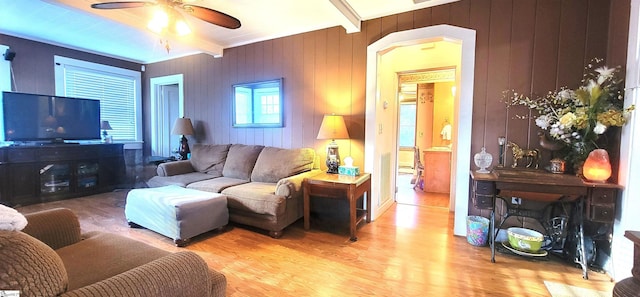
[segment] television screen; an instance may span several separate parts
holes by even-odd
[[[87,140],[100,139],[100,100],[95,100],[32,94],[8,92],[3,92],[3,120],[5,141],[73,140]]]

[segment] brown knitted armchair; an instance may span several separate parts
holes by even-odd
[[[78,219],[70,210],[59,208],[25,215],[29,225],[22,231],[0,231],[0,290],[21,290],[21,297],[38,296],[136,296],[146,297],[171,296],[225,296],[226,280],[223,274],[210,269],[201,257],[191,251],[171,253],[125,237],[109,233],[93,232],[81,235]]]

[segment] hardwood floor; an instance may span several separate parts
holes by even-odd
[[[396,185],[398,189],[397,197],[396,201],[401,204],[406,204],[418,206],[427,206],[449,208],[450,196],[448,193],[435,193],[425,192],[418,189],[414,190],[414,186],[411,182],[413,174],[399,173],[397,176],[397,180]]]
[[[611,292],[614,284],[607,275],[590,271],[590,280],[582,280],[580,269],[552,258],[548,260],[533,260],[513,255],[497,253],[496,263],[490,263],[490,248],[470,246],[465,237],[452,236],[453,214],[445,208],[397,204],[374,222],[360,226],[357,242],[349,242],[347,228],[331,231],[315,228],[305,232],[301,220],[286,229],[281,239],[272,239],[263,232],[232,225],[223,233],[212,231],[197,237],[185,248],[201,255],[211,267],[225,274],[228,281],[227,296],[489,296],[549,296],[543,281],[551,281],[581,287]],[[123,217],[126,191],[122,191],[21,207],[17,209],[24,213],[56,207],[71,208],[80,218],[83,231],[99,230],[113,232],[140,240],[169,251],[183,250],[172,245],[171,240],[146,229],[130,229]]]

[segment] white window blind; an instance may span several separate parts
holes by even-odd
[[[100,100],[101,120],[108,120],[113,130],[106,131],[118,142],[141,141],[140,100],[140,72],[76,60],[56,56],[56,93],[60,96],[93,99]]]

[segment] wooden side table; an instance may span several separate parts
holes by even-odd
[[[640,231],[631,231],[627,230],[624,235],[634,243],[634,255],[632,271],[632,277],[623,280],[617,283],[614,287],[612,296],[617,297],[629,297],[640,296]]]
[[[350,223],[350,241],[357,241],[356,233],[357,224],[366,218],[368,224],[371,220],[371,182],[369,173],[364,173],[358,176],[351,176],[336,174],[321,173],[312,177],[306,178],[303,183],[304,191],[304,227],[307,231],[310,227],[310,196],[314,196],[337,199],[346,199],[349,201]],[[356,201],[361,197],[366,200],[366,210],[357,209]]]

